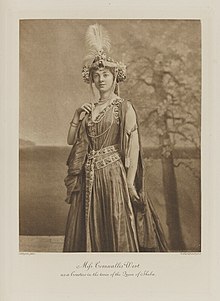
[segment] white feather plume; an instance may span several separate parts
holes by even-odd
[[[108,53],[110,50],[110,45],[111,47],[110,40],[108,33],[102,25],[98,24],[93,24],[95,25],[90,25],[86,33],[86,44],[88,49],[88,53],[85,58],[85,61],[94,59],[94,57],[98,54],[96,53],[102,50],[103,50]]]

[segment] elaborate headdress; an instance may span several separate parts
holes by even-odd
[[[88,49],[88,53],[84,60],[85,64],[82,70],[82,75],[85,82],[91,84],[92,79],[91,74],[92,69],[96,69],[104,67],[114,68],[115,72],[115,79],[116,83],[123,82],[126,78],[126,66],[122,62],[118,62],[109,57],[108,54],[110,50],[110,40],[109,36],[107,32],[102,25],[97,24],[93,25],[90,25],[87,31],[86,36],[86,42]]]

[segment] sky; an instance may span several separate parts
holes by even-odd
[[[110,55],[119,61],[123,61],[123,55],[117,50],[117,46],[126,35],[127,31],[135,35],[137,26],[143,21],[137,20],[79,20],[64,19],[38,20],[20,20],[19,82],[19,102],[20,138],[34,142],[37,145],[67,145],[66,140],[69,124],[73,116],[75,109],[86,102],[91,101],[91,95],[89,85],[83,82],[81,72],[83,64],[83,60],[86,54],[85,43],[85,37],[86,31],[89,25],[97,23],[102,24],[108,31],[112,41],[112,51]],[[146,21],[146,36],[148,27],[156,28],[162,22],[156,21]],[[135,26],[131,26],[131,22],[135,25]]]
[[[83,60],[86,54],[85,45],[85,34],[89,25],[96,23],[96,20],[20,20],[20,56],[19,60],[20,68],[20,91],[19,95],[20,113],[20,138],[32,141],[38,145],[66,145],[66,138],[69,125],[74,113],[75,109],[82,104],[91,100],[91,95],[89,87],[82,79],[81,72],[83,64]],[[119,36],[120,32],[129,21],[118,21],[98,20],[99,23],[104,25],[111,37]]]

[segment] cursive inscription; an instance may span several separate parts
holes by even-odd
[[[106,263],[99,261],[94,262],[92,261],[85,261],[80,264],[78,264],[73,268],[71,272],[65,273],[61,273],[60,276],[65,277],[93,277],[98,278],[96,277],[108,278],[106,277],[116,278],[121,277],[128,278],[137,277],[135,278],[148,277],[155,277],[155,272],[147,269],[143,267],[138,263],[131,261],[120,262],[110,263]]]

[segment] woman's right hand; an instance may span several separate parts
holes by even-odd
[[[90,113],[92,109],[92,103],[86,103],[84,104],[79,108],[76,110],[79,115],[83,112],[88,113]]]

